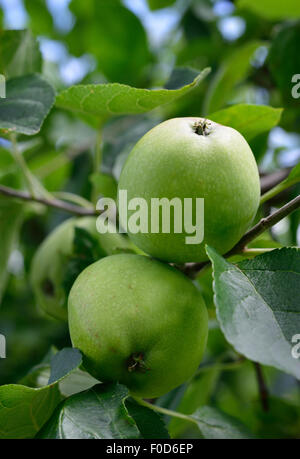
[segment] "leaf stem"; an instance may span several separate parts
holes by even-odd
[[[261,365],[257,362],[253,362],[256,374],[260,397],[262,408],[265,412],[269,411],[269,396],[268,391],[263,374]]]
[[[138,397],[133,397],[137,403],[150,409],[157,412],[161,413],[161,414],[182,419],[186,421],[188,421],[197,424],[196,420],[187,415],[171,410],[152,404]]]
[[[11,134],[11,142],[12,146],[11,151],[13,158],[20,168],[23,174],[27,186],[30,193],[32,197],[35,197],[35,193],[34,186],[33,177],[25,161],[23,156],[19,151],[17,142],[17,138],[16,134]]]
[[[95,154],[94,168],[94,172],[100,172],[102,161],[102,131],[103,130],[99,129],[96,137]]]
[[[102,130],[103,129],[99,128],[96,138],[95,150],[94,159],[94,173],[98,173],[101,171],[102,159]],[[98,198],[96,185],[93,186],[92,195],[92,200],[95,204],[96,203]]]

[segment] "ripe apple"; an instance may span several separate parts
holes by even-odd
[[[88,267],[79,275],[72,288],[69,296],[68,309],[70,333],[73,345],[82,352],[84,368],[101,381],[118,381],[126,385],[133,394],[146,398],[157,397],[180,385],[194,374],[200,362],[206,345],[208,330],[208,322],[207,311],[201,295],[191,280],[174,268],[161,262],[141,255],[129,254],[119,254],[104,258]]]
[[[104,234],[98,234],[96,227],[96,217],[84,217],[82,218],[71,218],[60,225],[45,239],[36,252],[32,263],[30,277],[31,283],[36,299],[38,305],[46,315],[59,320],[67,320],[67,301],[66,292],[63,283],[68,259],[72,256],[75,231],[75,227],[79,227],[84,229],[97,239],[101,248],[105,254],[109,255],[113,253],[118,249],[128,249],[133,246],[127,238],[119,234],[108,233]]]
[[[134,198],[144,198],[148,205],[148,217],[149,223],[151,218],[151,198],[180,198],[184,209],[184,198],[204,198],[204,238],[200,244],[186,244],[186,237],[191,235],[183,229],[181,233],[174,232],[174,226],[171,219],[171,229],[169,233],[163,232],[161,224],[157,233],[151,231],[134,233],[128,229],[129,237],[140,249],[154,257],[170,262],[182,263],[187,262],[200,262],[206,260],[205,244],[212,246],[222,255],[234,246],[249,227],[255,216],[259,205],[260,185],[257,165],[251,149],[242,135],[234,129],[200,118],[175,118],[163,122],[144,135],[132,150],[123,168],[119,183],[119,190],[126,190],[128,202]],[[129,209],[127,219],[120,211],[120,221],[125,228],[135,211]]]

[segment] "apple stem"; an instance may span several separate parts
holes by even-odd
[[[128,360],[128,370],[129,372],[138,371],[144,372],[149,369],[146,365],[144,359],[144,355],[140,352],[138,353],[136,353],[132,354]]]
[[[207,136],[210,133],[211,123],[206,119],[202,120],[201,120],[194,123],[193,128],[196,134],[199,135]]]

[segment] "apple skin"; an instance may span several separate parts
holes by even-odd
[[[127,254],[120,254],[107,257],[89,266],[79,275],[70,292],[68,307],[70,333],[73,346],[79,349],[83,355],[83,364],[86,370],[97,379],[104,382],[117,381],[127,386],[134,395],[147,398],[158,397],[184,382],[194,374],[200,362],[206,345],[208,330],[208,317],[206,308],[201,295],[191,280],[174,268],[161,262],[141,255]],[[133,356],[140,357],[143,361],[140,365],[134,366]]]
[[[155,127],[140,139],[130,154],[123,168],[119,183],[119,190],[127,190],[128,200],[137,197],[145,198],[150,209],[150,198],[156,198],[204,198],[204,239],[200,244],[188,245],[185,241],[186,233],[148,233],[127,234],[140,249],[154,257],[170,262],[180,263],[206,261],[207,257],[205,250],[205,243],[213,247],[222,255],[230,250],[239,240],[249,227],[255,216],[258,209],[260,196],[260,185],[258,169],[254,156],[248,144],[242,135],[234,129],[207,120],[210,124],[206,135],[198,135],[195,130],[195,123],[204,123],[204,118],[174,118],[166,121]],[[135,211],[128,211],[128,220]],[[121,224],[125,225],[124,218],[120,217]],[[150,222],[150,210],[148,214]]]
[[[104,252],[108,255],[112,254],[117,249],[128,249],[133,247],[129,239],[119,234],[110,233],[104,234],[98,234],[96,226],[96,221],[97,217],[82,217],[78,218],[70,218],[61,224],[45,239],[36,252],[31,265],[30,280],[35,296],[37,304],[42,311],[49,317],[59,320],[67,321],[67,299],[63,283],[65,272],[67,258],[72,256],[75,227],[79,227],[85,229],[92,235],[99,240],[99,243]]]

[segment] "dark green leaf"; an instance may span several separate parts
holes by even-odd
[[[63,378],[81,365],[82,361],[82,357],[80,352],[76,349],[69,348],[65,348],[54,355],[51,359],[51,372],[48,384],[50,385]]]
[[[199,428],[204,438],[209,439],[247,439],[254,438],[252,434],[248,430],[245,426],[236,419],[214,408],[208,406],[204,406],[196,411],[191,417],[196,420]]]
[[[294,99],[292,95],[292,89],[296,82],[292,83],[292,78],[295,74],[299,74],[300,62],[299,44],[300,40],[300,22],[288,24],[281,28],[273,41],[269,52],[268,63],[273,79],[277,85],[282,95],[285,102],[290,104],[293,103],[297,106],[299,105],[298,99]],[[298,1],[298,6],[300,9],[300,4]],[[285,9],[285,3],[283,5]]]
[[[24,76],[11,79],[7,82],[7,99],[0,99],[0,130],[7,132],[15,132],[27,135],[33,135],[38,133],[55,100],[55,94],[53,88],[40,75],[32,75]]]
[[[163,421],[161,415],[154,411],[137,403],[131,399],[126,401],[126,406],[130,414],[135,421],[140,432],[143,438],[147,439],[166,439],[170,438],[169,434]]]
[[[207,252],[213,264],[215,302],[217,310],[217,316],[226,339],[232,344],[237,351],[250,359],[263,364],[273,366],[280,370],[291,374],[300,379],[300,362],[292,356],[292,337],[299,332],[300,326],[300,254],[299,249],[293,248],[276,249],[268,253],[258,256],[251,260],[244,260],[236,266],[228,262],[211,248],[207,248]]]
[[[129,414],[125,405],[125,401],[128,396],[128,390],[123,386],[116,384],[100,384],[87,391],[74,395],[65,401],[59,406],[50,420],[38,435],[38,438],[77,439],[130,439],[139,438],[139,433],[134,421]]]
[[[101,247],[99,241],[90,232],[83,228],[75,227],[74,232],[74,236],[72,256],[69,257],[66,261],[66,266],[63,284],[66,295],[68,295],[73,284],[80,273],[88,266],[106,255],[105,251]]]

